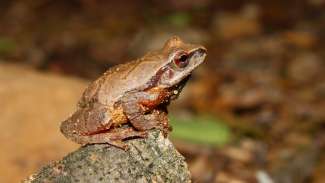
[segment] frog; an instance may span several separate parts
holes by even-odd
[[[177,36],[173,36],[166,41],[162,48],[149,52],[142,57],[126,63],[117,65],[110,68],[96,80],[89,84],[83,93],[77,105],[76,111],[60,124],[60,130],[63,135],[74,142],[82,145],[95,144],[107,144],[124,149],[129,148],[124,141],[135,138],[146,138],[150,129],[159,129],[166,138],[171,130],[169,123],[167,107],[171,101],[176,99],[191,76],[194,69],[203,63],[207,54],[206,48],[198,44],[185,43],[182,39]]]

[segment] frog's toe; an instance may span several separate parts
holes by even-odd
[[[118,141],[108,141],[107,143],[114,146],[122,149],[126,151],[127,150],[129,149],[129,146],[125,143],[120,140],[116,140]]]

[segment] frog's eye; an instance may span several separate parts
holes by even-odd
[[[186,52],[182,52],[178,54],[177,54],[174,59],[174,62],[177,67],[182,68],[186,67],[189,63],[189,59],[188,59],[189,57],[187,53]]]

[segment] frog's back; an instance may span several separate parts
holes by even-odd
[[[98,102],[105,105],[112,106],[125,92],[130,91],[145,85],[147,81],[151,79],[151,75],[143,71],[149,70],[152,66],[153,62],[148,61],[148,62],[139,59],[127,63],[118,65],[110,68],[99,78],[90,84],[83,94],[82,98],[79,102],[79,106],[83,106],[89,103],[94,102]]]
[[[124,87],[120,87],[123,86],[123,79],[119,77],[125,73],[127,73],[129,69],[128,66],[129,64],[137,61],[135,61],[132,62],[118,65],[112,67],[107,70],[104,74],[94,81],[87,87],[82,96],[79,102],[79,106],[83,107],[84,106],[90,103],[97,102],[107,105],[113,104],[115,100],[114,99],[119,95],[123,93],[123,92],[128,89]],[[104,88],[107,88],[108,90],[103,91]]]

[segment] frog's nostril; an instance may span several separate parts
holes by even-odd
[[[206,55],[207,51],[204,47],[202,47],[195,50],[196,51],[191,52],[190,56],[192,57],[192,56],[196,58],[197,57],[201,57],[205,55]]]
[[[206,54],[207,50],[204,48],[200,48],[196,51],[200,56]]]

